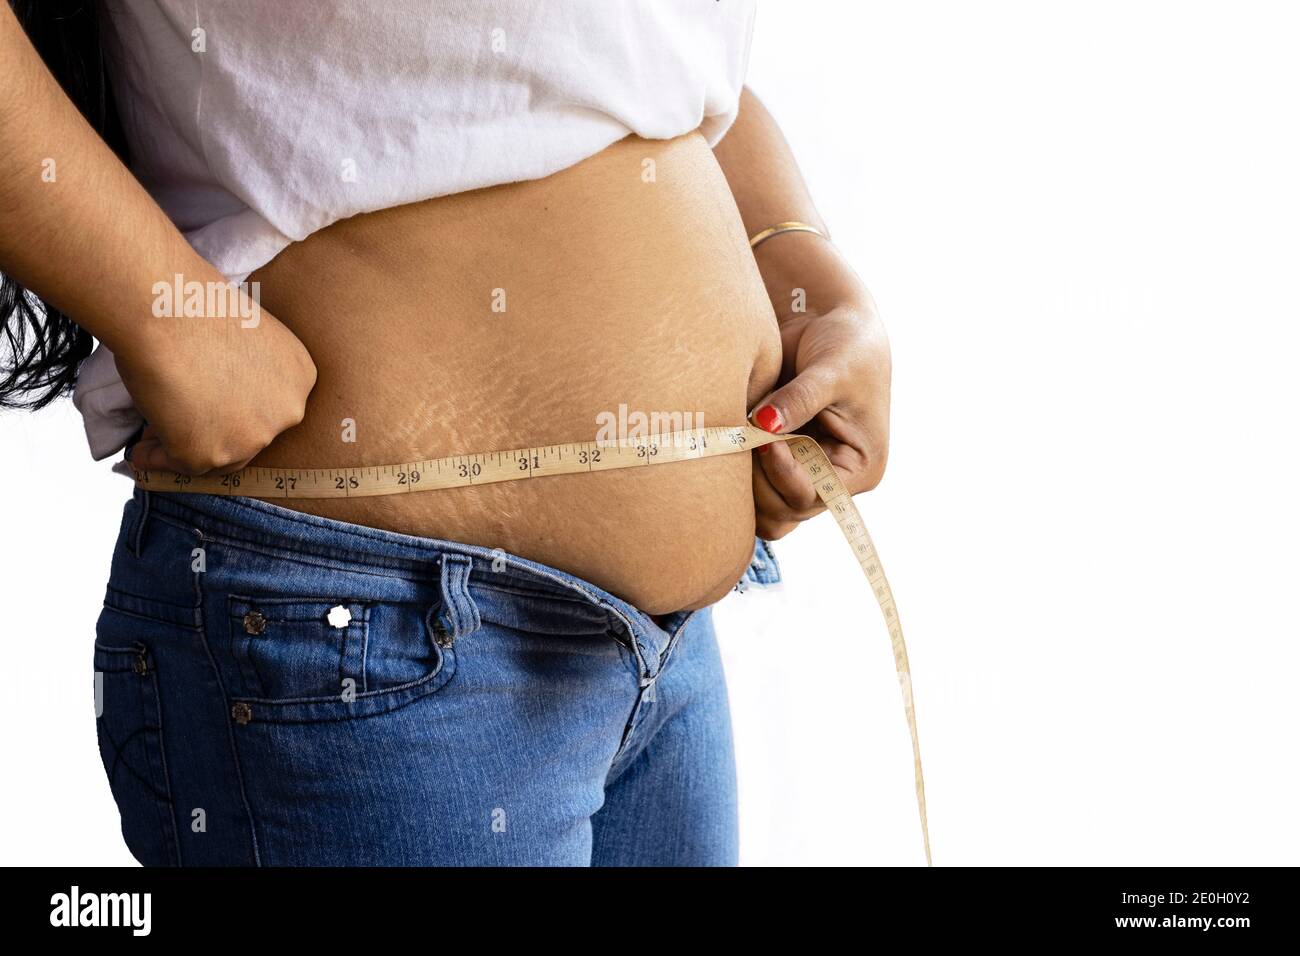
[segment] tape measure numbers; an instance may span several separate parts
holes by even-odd
[[[916,794],[927,863],[931,861],[923,776],[907,652],[893,595],[872,541],[853,500],[823,450],[813,439],[799,435],[775,435],[747,424],[742,426],[693,429],[628,440],[567,443],[424,460],[388,465],[325,469],[252,467],[224,476],[194,477],[149,470],[135,471],[136,485],[147,490],[170,493],[202,493],[272,499],[362,497],[412,493],[569,474],[654,466],[734,454],[783,440],[810,477],[817,492],[838,525],[873,590],[888,628],[913,751]]]

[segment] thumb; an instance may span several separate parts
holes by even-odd
[[[774,391],[758,404],[751,417],[755,424],[764,430],[774,433],[788,432],[800,428],[833,402],[835,377],[832,371],[824,366],[813,365],[796,375],[790,382]]]
[[[133,468],[143,471],[160,470],[183,474],[188,473],[184,466],[170,458],[160,437],[151,425],[146,425],[138,441],[131,447],[128,458]]]

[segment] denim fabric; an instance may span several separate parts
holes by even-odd
[[[737,858],[736,794],[729,711],[709,610],[652,618],[606,592],[563,572],[486,548],[396,534],[314,517],[250,499],[137,493],[127,504],[95,645],[99,744],[128,848],[146,865],[731,865]],[[760,543],[747,580],[775,580],[770,551]]]
[[[768,589],[781,584],[780,568],[770,542],[756,538],[755,550],[752,560],[736,586],[736,590],[743,592],[752,588]]]

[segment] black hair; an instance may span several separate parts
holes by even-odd
[[[92,352],[93,337],[73,320],[10,277],[0,274],[0,399],[0,407],[40,409],[73,388],[81,361]],[[126,164],[129,160],[121,125],[107,81],[97,0],[9,0],[12,10],[47,67],[88,122]],[[6,223],[5,228],[21,228],[21,223]]]

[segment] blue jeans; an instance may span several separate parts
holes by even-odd
[[[656,619],[594,586],[555,569],[486,548],[397,534],[298,513],[252,499],[137,493],[126,507],[95,645],[99,745],[129,850],[145,865],[730,865],[737,859],[736,789],[729,715],[723,674],[708,609]],[[772,583],[778,572],[765,543],[742,583]]]

